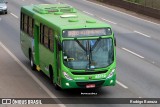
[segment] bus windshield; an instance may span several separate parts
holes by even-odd
[[[101,68],[109,66],[112,62],[113,64],[114,56],[114,52],[112,38],[107,38],[103,39],[99,38],[100,39],[84,40],[69,40],[63,41],[63,57],[65,66],[66,66],[72,69],[90,69]]]
[[[5,3],[5,1],[4,0],[0,0],[0,3]]]

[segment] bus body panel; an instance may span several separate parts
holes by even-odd
[[[20,34],[21,48],[24,54],[28,59],[29,57],[29,49],[31,49],[32,45],[32,38],[27,35],[27,34],[22,31],[20,33],[22,34]]]
[[[54,63],[54,53],[45,48],[44,46],[40,44],[39,47],[39,53],[40,51],[39,55],[40,67],[42,68],[42,72],[43,70],[45,74],[49,76],[49,66],[50,64],[53,68],[54,66],[53,67]]]
[[[86,85],[90,84],[94,84],[97,86],[95,87],[109,86],[115,86],[116,82],[116,75],[115,73],[113,77],[108,79],[94,80],[90,81],[92,80],[78,81],[72,81],[66,80],[66,79],[62,77],[61,88],[63,89],[78,88],[87,88]],[[68,84],[70,85],[66,85],[66,83]]]

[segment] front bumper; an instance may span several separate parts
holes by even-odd
[[[61,81],[61,85],[59,86],[63,89],[78,88],[86,88],[86,85],[91,84],[95,84],[95,88],[105,86],[114,86],[116,83],[116,74],[114,74],[111,78],[98,80],[94,80],[82,81],[68,80],[66,78],[62,78]]]
[[[7,8],[6,10],[0,9],[0,13],[6,13],[7,12]]]

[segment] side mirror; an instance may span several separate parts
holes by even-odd
[[[4,2],[7,4],[9,2]]]
[[[57,41],[58,50],[61,51],[62,49],[62,44],[61,43]]]

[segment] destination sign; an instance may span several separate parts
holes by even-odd
[[[99,28],[97,29],[81,29],[71,30],[67,30],[63,31],[63,37],[80,37],[95,36],[100,36],[111,35],[112,33],[111,29],[109,28]]]

